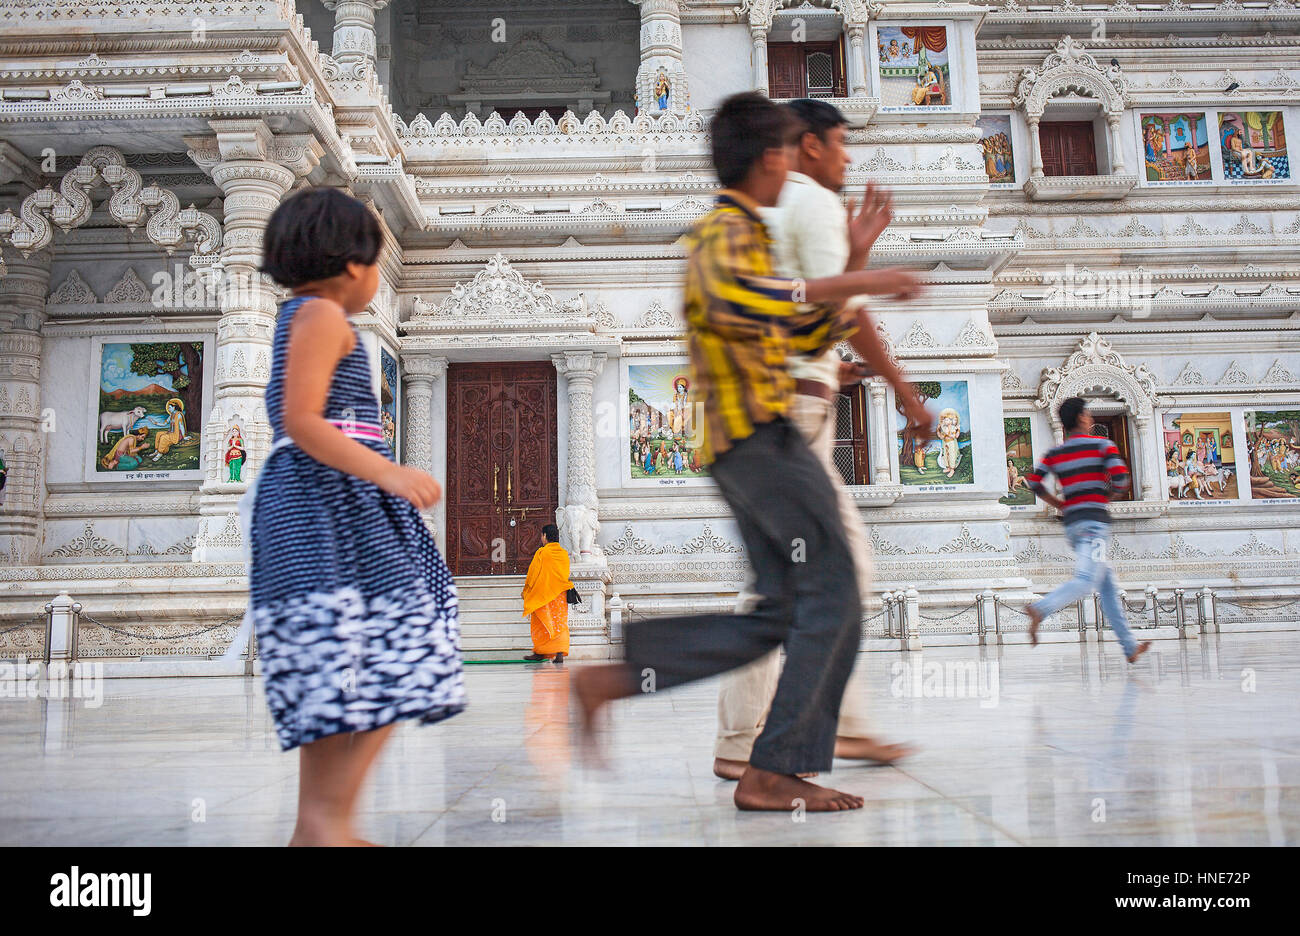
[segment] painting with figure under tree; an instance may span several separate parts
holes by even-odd
[[[1291,499],[1300,497],[1300,410],[1248,411],[1244,415],[1252,499]]]
[[[1147,181],[1184,183],[1212,180],[1206,116],[1204,112],[1189,113],[1164,113],[1142,114],[1141,126]]]
[[[909,485],[946,485],[974,483],[973,453],[970,428],[971,422],[967,381],[921,381],[912,383],[924,405],[935,415],[935,438],[927,443],[919,440],[896,403],[896,425],[898,436],[900,482]]]
[[[1164,456],[1168,494],[1171,501],[1197,501],[1230,500],[1238,497],[1234,443],[1231,415],[1227,412],[1167,412],[1162,418]]]
[[[104,343],[100,345],[98,407],[92,429],[96,434],[94,472],[109,476],[122,473],[147,476],[199,470],[203,419],[203,387],[204,345],[202,341]]]
[[[949,64],[948,28],[941,25],[911,26],[881,26],[877,27],[878,65],[882,108],[913,109],[932,107],[950,107],[953,102]]]
[[[628,395],[628,421],[627,456],[631,480],[667,483],[708,477],[708,470],[701,462],[700,443],[696,430],[699,424],[697,402],[691,387],[692,380],[687,362],[683,360],[669,363],[627,365]]]
[[[1008,493],[999,499],[1000,503],[1012,506],[1031,506],[1037,501],[1024,476],[1033,468],[1033,457],[1031,441],[1030,417],[1008,417],[1003,420],[1006,451]]]

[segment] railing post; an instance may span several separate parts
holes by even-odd
[[[1152,616],[1153,626],[1158,628],[1159,624],[1158,592],[1154,585],[1148,584],[1145,590],[1145,610],[1149,610]]]
[[[1218,634],[1218,612],[1214,604],[1214,590],[1208,585],[1196,593],[1196,603],[1197,619],[1201,626],[1201,632],[1205,633],[1208,629]]]
[[[1175,621],[1180,640],[1187,640],[1187,635],[1185,613],[1183,602],[1184,596],[1184,590],[1181,588],[1174,588],[1175,604]]]
[[[1000,625],[1000,612],[1001,600],[1000,596],[994,595],[992,600],[993,606],[993,627],[996,641],[1000,646],[1002,639]]]
[[[610,617],[610,643],[621,643],[623,639],[623,619],[624,603],[619,594],[615,591],[607,603]]]
[[[44,659],[46,666],[53,662],[64,662],[70,664],[76,661],[78,648],[77,625],[82,607],[81,603],[73,601],[66,591],[61,591],[46,607],[48,618]]]
[[[919,593],[914,586],[909,586],[904,596],[905,614],[905,629],[904,638],[906,650],[922,650],[919,629]]]
[[[995,643],[996,641],[996,596],[990,587],[977,596],[978,604],[978,618],[981,644],[987,643],[987,636],[990,624],[994,624]]]

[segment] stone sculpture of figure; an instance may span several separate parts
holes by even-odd
[[[246,456],[246,451],[243,446],[243,442],[240,427],[236,424],[231,427],[226,439],[225,463],[228,469],[228,481],[233,482],[242,482],[241,472]]]
[[[570,504],[556,509],[556,518],[561,534],[561,542],[571,555],[591,556],[595,548],[595,539],[600,526],[594,509],[580,504]]]
[[[661,69],[658,74],[656,82],[655,93],[656,103],[659,110],[668,110],[669,104],[671,86],[665,71]]]

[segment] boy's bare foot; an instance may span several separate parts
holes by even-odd
[[[895,744],[883,743],[871,738],[857,738],[840,736],[836,738],[834,756],[838,758],[873,761],[886,765],[891,764],[913,753],[913,749],[903,744]]]
[[[839,811],[863,808],[864,798],[812,784],[795,776],[780,774],[755,768],[750,765],[740,779],[733,798],[738,809],[757,811],[789,811],[801,807],[808,812]]]
[[[1036,609],[1034,605],[1029,605],[1025,612],[1030,619],[1029,634],[1031,646],[1038,646],[1038,630],[1044,616]]]
[[[1151,647],[1151,641],[1144,641],[1138,645],[1133,654],[1127,657],[1127,660],[1130,664],[1134,662]]]
[[[721,758],[715,758],[713,771],[716,776],[723,780],[738,781],[749,766],[747,761],[740,761]],[[818,776],[816,772],[796,774],[801,778],[809,778]]]

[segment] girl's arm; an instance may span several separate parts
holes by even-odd
[[[284,428],[299,449],[323,464],[375,484],[388,492],[411,501],[418,508],[425,509],[436,503],[441,495],[439,485],[432,477],[415,469],[398,465],[346,435],[324,418],[323,413],[334,371],[341,360],[353,349],[356,339],[341,307],[324,299],[309,299],[297,312],[291,327],[284,388]]]

